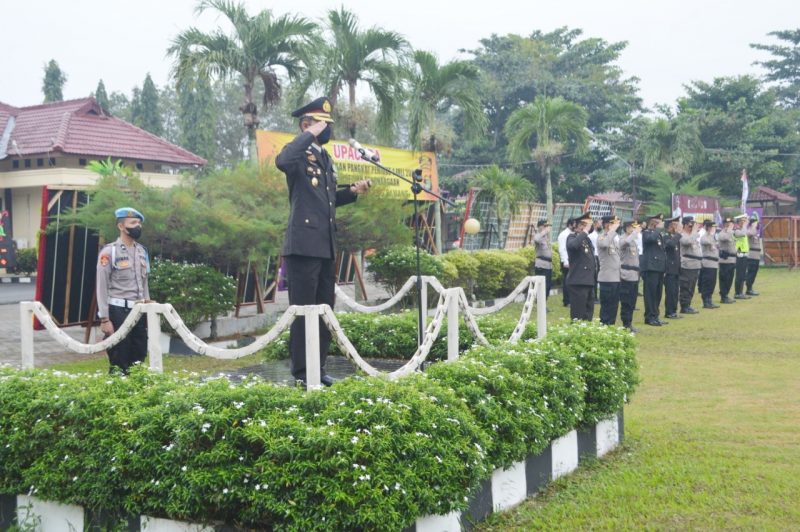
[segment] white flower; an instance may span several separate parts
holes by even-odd
[[[229,492],[230,491],[226,488],[224,488],[222,493],[224,494],[228,494]]]
[[[206,433],[211,426],[210,423],[207,422],[202,424],[201,431],[202,433]]]
[[[356,436],[353,436],[352,440],[351,438],[351,443],[354,444],[356,444],[359,440],[360,439]]]

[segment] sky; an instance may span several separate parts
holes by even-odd
[[[268,7],[278,14],[295,13],[320,20],[328,10],[343,6],[356,13],[363,27],[378,26],[404,34],[414,48],[434,51],[442,61],[470,57],[458,50],[478,48],[480,39],[496,34],[529,34],[535,30],[549,31],[564,26],[583,29],[585,37],[598,37],[610,42],[625,41],[629,42],[618,63],[627,76],[636,76],[645,105],[672,104],[684,93],[684,85],[694,80],[711,81],[716,77],[747,74],[762,75],[764,71],[752,62],[766,59],[769,54],[749,48],[749,43],[777,42],[767,32],[800,27],[800,8],[795,0],[669,0],[569,0],[541,2],[529,0],[458,1],[412,0],[389,2],[374,0],[325,1],[243,0],[251,13]],[[158,86],[168,82],[172,60],[165,53],[174,35],[193,25],[207,32],[225,22],[209,12],[198,17],[194,12],[196,0],[3,0],[0,36],[0,101],[16,106],[41,104],[43,68],[50,59],[55,59],[68,77],[64,90],[65,99],[84,97],[93,91],[102,77],[108,92],[119,91],[129,94],[134,86],[140,86],[149,71]]]

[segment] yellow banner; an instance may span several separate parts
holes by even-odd
[[[361,159],[359,153],[347,143],[339,140],[332,140],[324,147],[333,159],[340,185],[370,178],[373,184],[372,193],[385,197],[407,200],[413,199],[410,184]],[[381,164],[395,172],[410,179],[413,171],[419,168],[422,172],[424,188],[437,193],[439,189],[435,155],[431,152],[417,152],[373,145],[363,145],[379,155]],[[273,165],[275,158],[284,146],[294,138],[295,134],[257,130],[256,135],[258,157],[262,164]],[[418,199],[425,201],[436,201],[435,197],[422,191]]]

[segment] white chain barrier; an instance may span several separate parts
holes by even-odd
[[[319,319],[329,329],[342,352],[367,374],[373,376],[384,374],[390,379],[396,379],[410,374],[417,370],[428,357],[446,316],[448,321],[447,357],[449,361],[458,359],[458,313],[462,313],[466,325],[479,344],[488,345],[488,341],[479,329],[475,316],[500,311],[528,289],[520,318],[508,341],[515,342],[519,341],[530,318],[535,300],[537,304],[537,338],[546,336],[546,314],[545,281],[543,277],[527,277],[505,298],[490,307],[478,308],[471,306],[462,288],[444,288],[435,277],[422,276],[422,305],[427,310],[427,285],[431,286],[440,296],[432,320],[426,326],[422,342],[406,364],[390,373],[382,372],[363,359],[347,337],[331,307],[327,305],[290,306],[269,331],[248,345],[240,348],[223,348],[209,345],[190,331],[171,304],[136,303],[120,328],[111,335],[98,343],[86,344],[72,338],[59,328],[46,308],[39,302],[20,302],[21,343],[22,367],[27,369],[34,368],[33,322],[34,316],[40,321],[52,338],[65,348],[83,354],[92,354],[107,350],[124,339],[143,315],[147,316],[148,332],[148,350],[151,370],[163,372],[162,352],[160,343],[161,315],[188,346],[198,354],[226,360],[236,359],[253,354],[263,349],[291,326],[293,321],[301,317],[305,320],[307,383],[309,389],[320,387]],[[338,297],[349,307],[359,312],[370,313],[380,312],[392,307],[415,286],[416,277],[410,277],[396,295],[381,305],[369,306],[358,304],[336,286]]]

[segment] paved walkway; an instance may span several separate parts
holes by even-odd
[[[9,364],[17,367],[21,366],[21,345],[19,304],[15,303],[0,304],[0,364]],[[47,367],[52,365],[94,358],[98,355],[83,355],[73,352],[67,352],[62,346],[52,339],[47,331],[34,331],[34,361],[36,367]],[[266,312],[279,314],[288,307],[288,295],[286,291],[278,292],[277,302],[266,305]],[[367,294],[371,301],[389,297],[388,293],[380,286],[368,280],[367,285]],[[84,327],[67,327],[62,330],[78,341],[83,342],[85,331]],[[256,313],[256,307],[253,305],[241,308],[240,317],[251,316]],[[343,285],[343,290],[353,298],[354,287],[350,285]]]

